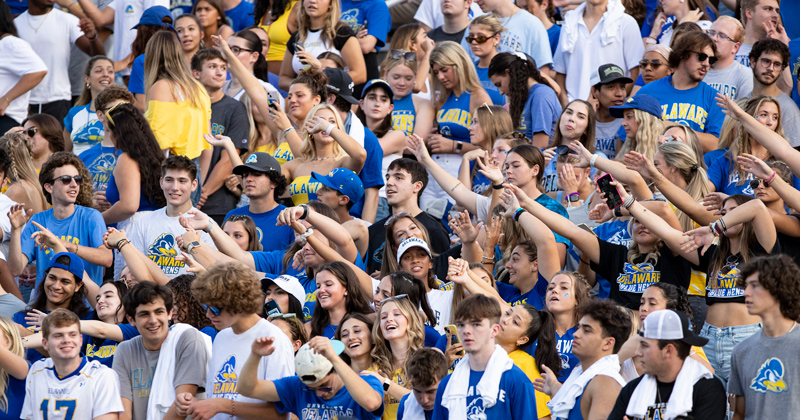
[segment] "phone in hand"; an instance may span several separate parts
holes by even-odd
[[[277,302],[273,299],[264,304],[264,309],[266,314],[268,318],[274,316],[278,316],[282,315],[282,311],[280,309]]]
[[[451,337],[451,342],[452,344],[461,343],[461,341],[458,335],[457,329],[456,326],[451,324],[444,327],[446,333],[450,335]],[[457,356],[462,356],[466,353],[462,350],[455,354],[459,355]]]
[[[613,210],[622,205],[622,201],[621,196],[616,186],[610,184],[615,180],[610,173],[606,173],[595,180],[596,183],[601,192],[605,195],[607,205],[609,209]]]
[[[278,99],[277,92],[271,91],[267,91],[268,102],[270,107],[277,111],[278,111],[279,97]]]
[[[295,42],[293,45],[296,53],[297,52],[299,48],[299,50],[305,50],[304,46],[302,42]]]
[[[585,223],[582,223],[577,225],[580,228],[592,234],[596,237],[599,236],[593,231],[594,230],[590,227]]]

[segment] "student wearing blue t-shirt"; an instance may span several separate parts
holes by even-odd
[[[95,283],[101,284],[103,276],[103,267],[110,267],[113,259],[112,251],[103,245],[103,235],[107,229],[102,216],[97,210],[76,204],[79,200],[86,205],[90,205],[91,188],[86,168],[78,157],[68,152],[57,152],[44,164],[39,176],[43,183],[43,188],[46,199],[53,207],[48,210],[32,215],[26,215],[21,205],[13,206],[10,211],[11,229],[11,241],[8,258],[9,267],[13,275],[18,276],[30,262],[37,261],[37,285],[41,283],[44,275],[44,269],[50,265],[54,252],[48,248],[42,250],[31,237],[39,229],[34,222],[46,228],[62,241],[67,250],[79,255],[86,263],[86,270],[89,276]]]
[[[339,355],[345,349],[342,342],[322,337],[315,337],[300,348],[295,356],[295,365],[296,375],[273,381],[256,379],[261,357],[268,357],[274,352],[273,337],[259,337],[252,344],[251,353],[244,366],[238,379],[237,390],[241,395],[274,403],[280,413],[291,413],[302,419],[317,419],[347,416],[363,420],[378,420],[384,413],[384,395],[380,381],[373,376],[367,375],[362,376],[351,369]]]
[[[72,145],[72,152],[77,155],[102,141],[104,133],[102,122],[97,119],[95,99],[100,92],[114,83],[114,63],[109,59],[103,56],[95,56],[90,59],[86,66],[84,77],[85,85],[80,96],[63,121],[65,138],[69,138]]]
[[[510,114],[515,127],[529,139],[535,147],[544,148],[548,146],[556,130],[556,123],[562,111],[562,107],[554,90],[547,80],[542,77],[536,64],[529,56],[518,53],[500,53],[493,58],[488,68],[488,75],[491,80],[498,88],[501,94],[507,95]],[[526,85],[527,90],[519,88]]]
[[[529,417],[532,413],[536,413],[536,405],[533,385],[523,371],[515,365],[504,349],[496,344],[494,339],[501,328],[499,324],[501,314],[500,305],[492,298],[478,294],[471,294],[457,306],[454,316],[459,336],[463,343],[466,354],[460,363],[456,365],[454,371],[440,382],[437,393],[432,418],[436,420],[443,420],[451,418],[480,419],[520,419]]]
[[[122,151],[116,148],[110,136],[103,136],[101,141],[78,155],[80,160],[84,163],[92,179],[93,203],[100,199],[105,200],[105,193],[117,163],[117,159]],[[107,132],[108,121],[104,113],[120,103],[133,103],[134,97],[128,90],[121,86],[111,85],[95,96],[93,100],[98,120],[102,125],[103,133]]]
[[[645,85],[636,94],[649,94],[656,98],[662,106],[662,120],[677,122],[690,127],[696,132],[705,152],[716,149],[723,121],[725,116],[716,103],[716,89],[702,81],[716,59],[716,46],[713,40],[703,32],[691,32],[679,38],[674,45],[669,57],[669,64],[674,70],[673,74]]]
[[[386,2],[381,0],[340,0],[341,14],[339,21],[348,25],[355,35],[365,60],[367,81],[379,78],[378,53],[385,44],[392,25],[391,16]],[[361,93],[365,84],[359,84],[353,88],[355,92]],[[358,35],[362,30],[366,30],[366,35]]]
[[[234,32],[238,32],[254,25],[254,19],[253,15],[254,11],[254,3],[250,1],[242,0],[225,0],[221,3],[226,7],[225,16],[227,24],[232,28]]]
[[[506,101],[504,94],[500,93],[498,87],[490,80],[489,71],[490,64],[493,59],[498,53],[498,47],[501,35],[505,30],[496,17],[490,13],[476,18],[469,24],[466,40],[469,45],[471,51],[478,59],[475,63],[476,71],[482,87],[489,95],[494,105],[503,106]]]

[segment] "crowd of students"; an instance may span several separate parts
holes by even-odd
[[[800,408],[795,390],[800,308],[800,44],[799,3],[773,0],[410,0],[7,0],[0,7],[0,419],[389,419],[781,419]]]

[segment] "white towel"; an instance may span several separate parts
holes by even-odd
[[[694,383],[703,378],[712,378],[713,376],[709,370],[699,362],[689,357],[684,362],[683,366],[677,376],[664,415],[664,420],[672,420],[679,416],[685,415],[692,411],[693,401],[692,402]],[[656,378],[646,373],[633,392],[626,410],[626,416],[641,418],[645,416],[648,406],[653,405],[656,399],[657,387]]]
[[[404,404],[404,411],[402,420],[425,420],[425,413],[423,408],[418,402],[416,398],[413,393],[408,395]]]
[[[449,410],[449,419],[462,420],[466,418],[467,398],[471,370],[469,366],[469,354],[467,354],[455,368],[442,396],[442,406]],[[497,345],[476,388],[476,394],[481,396],[483,400],[483,408],[488,409],[495,405],[499,391],[499,383],[503,373],[511,369],[514,365],[512,360],[501,346]]]
[[[159,357],[155,371],[152,379],[152,385],[147,405],[147,420],[162,420],[175,399],[175,388],[173,383],[176,359],[175,355],[180,336],[187,331],[195,328],[187,324],[178,323],[171,326],[168,334],[160,349]],[[201,333],[206,349],[207,355],[210,359],[212,345],[210,337]]]
[[[620,21],[625,12],[625,7],[620,0],[608,0],[607,10],[604,14],[602,20],[604,21],[601,36],[601,44],[604,46],[609,44],[620,36],[619,31]],[[562,35],[564,39],[560,41],[563,50],[568,53],[572,52],[578,40],[578,25],[586,8],[586,3],[583,3],[575,9],[566,13],[562,29]]]
[[[588,383],[595,377],[599,375],[603,375],[608,376],[616,380],[621,386],[625,386],[625,382],[619,373],[620,367],[618,356],[614,354],[603,357],[597,361],[584,372],[580,364],[573,370],[568,378],[550,402],[546,403],[550,409],[553,419],[563,418],[567,418],[577,399],[583,392]]]

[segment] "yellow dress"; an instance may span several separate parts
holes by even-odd
[[[280,165],[282,165],[289,161],[293,160],[293,155],[287,141],[279,144],[276,148],[270,144],[271,145],[258,146],[256,149],[257,152],[264,152],[269,154],[277,160]]]
[[[508,354],[509,356],[517,367],[519,367],[533,383],[535,379],[542,377],[537,367],[537,364],[533,356],[521,350],[516,350]],[[535,396],[537,412],[537,418],[542,418],[550,415],[550,411],[546,404],[550,399],[550,397],[543,393],[535,390]]]
[[[294,205],[306,204],[309,202],[317,199],[316,191],[322,184],[318,182],[312,181],[309,175],[297,176],[289,185],[289,193]]]
[[[192,159],[198,158],[203,150],[211,149],[210,145],[204,140],[203,134],[209,134],[210,130],[209,122],[211,117],[211,106],[209,97],[204,88],[200,96],[201,108],[191,107],[191,102],[187,100],[176,102],[149,101],[145,116],[161,148],[168,150],[171,154],[183,156]]]

